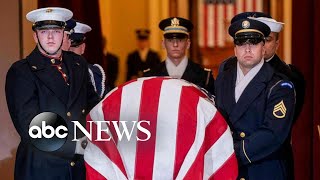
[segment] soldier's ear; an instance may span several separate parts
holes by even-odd
[[[190,39],[187,39],[187,44],[188,42],[187,46],[187,50],[188,48],[189,50],[191,43]]]
[[[164,40],[165,41],[166,40],[162,39],[162,43],[161,44],[163,49],[166,49],[165,44]]]
[[[35,30],[33,33],[33,38],[36,44],[38,44],[38,40],[37,35]]]

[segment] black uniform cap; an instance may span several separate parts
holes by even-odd
[[[143,40],[148,39],[149,39],[150,31],[149,29],[137,29],[136,31],[136,35],[137,39]]]
[[[164,32],[164,37],[169,39],[172,38],[185,38],[189,36],[189,32],[191,32],[193,28],[193,26],[192,22],[186,19],[179,17],[171,17],[161,21],[159,24],[159,28]]]
[[[268,36],[270,33],[270,27],[265,24],[259,21],[246,18],[247,19],[242,19],[231,24],[228,31],[230,36],[232,36],[234,39],[234,43],[236,44],[240,44],[245,41],[249,39],[252,39],[256,41],[252,41],[256,43],[257,43],[265,40],[263,39]]]
[[[66,25],[64,30],[69,32],[72,33],[73,33],[74,30],[72,29],[74,29],[76,25],[76,21],[73,19],[69,19],[71,20],[66,21]]]

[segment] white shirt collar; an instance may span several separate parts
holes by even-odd
[[[167,57],[165,61],[166,67],[167,70],[170,77],[179,78],[181,78],[184,72],[185,71],[188,64],[188,58],[185,56],[182,60],[177,66]]]
[[[245,75],[243,73],[240,67],[239,62],[237,62],[237,75],[235,91],[235,101],[237,102],[242,94],[244,90],[247,86],[260,70],[262,67],[264,63],[264,61],[263,59],[254,67]]]

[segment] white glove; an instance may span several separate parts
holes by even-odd
[[[75,154],[79,154],[83,155],[84,153],[85,147],[86,149],[87,141],[87,137],[85,136],[81,138],[76,142]]]

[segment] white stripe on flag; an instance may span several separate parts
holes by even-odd
[[[125,176],[118,167],[118,166],[111,161],[100,149],[89,141],[88,142],[87,146],[85,150],[84,159],[86,162],[88,164],[94,169],[107,179],[118,180],[122,180],[127,179]]]
[[[102,109],[103,101],[101,101],[90,111],[90,115],[92,122],[93,120],[96,125],[97,123],[97,121],[105,121],[104,114]],[[101,129],[104,130],[109,129],[108,125],[106,124],[108,123],[101,123]],[[105,131],[101,132],[102,133],[106,133],[112,137],[113,137],[110,131],[108,131],[108,133]],[[92,139],[92,141],[95,141],[95,139]],[[91,130],[92,132],[92,129]]]
[[[204,168],[205,170],[203,179],[207,179],[219,169],[227,160],[233,153],[234,152],[233,147],[233,142],[229,126],[228,128],[220,137],[208,151],[206,152],[205,157]]]
[[[215,45],[214,42],[214,35],[215,31],[214,27],[216,22],[214,22],[214,5],[212,4],[208,4],[207,7],[208,14],[207,15],[207,22],[208,26],[207,35],[208,33],[207,39],[208,37],[207,42],[208,42],[207,45],[209,47],[213,47]]]
[[[175,160],[176,141],[177,125],[179,109],[179,105],[181,92],[181,87],[173,84],[177,84],[182,81],[170,79],[172,80],[164,80],[162,84],[159,101],[156,136],[157,137],[156,142],[155,148],[154,163],[153,167],[154,171],[152,179],[158,180],[165,179],[173,179],[174,164]],[[171,111],[173,113],[167,113]],[[165,129],[168,131],[163,131]]]
[[[123,87],[122,91],[122,95],[120,109],[120,115],[119,120],[122,121],[127,121],[127,128],[129,132],[129,134],[134,124],[130,122],[135,121],[139,121],[140,108],[141,92],[142,88],[143,80],[138,80],[137,82],[129,84]],[[126,168],[127,174],[129,179],[134,179],[136,152],[136,145],[137,128],[134,128],[134,129],[131,135],[131,140],[128,141],[124,133],[122,140],[118,138],[118,142],[117,146],[118,148]],[[134,96],[131,94],[135,94]],[[123,128],[121,128],[122,132]]]

